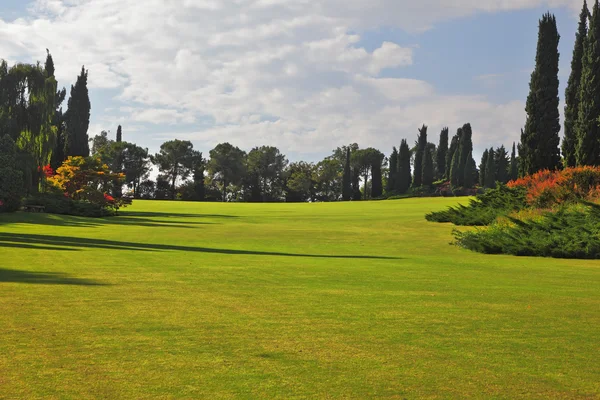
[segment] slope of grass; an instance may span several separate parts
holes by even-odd
[[[112,399],[123,398],[509,398],[596,398],[600,396],[600,262],[482,255],[450,246],[452,226],[423,221],[426,213],[457,204],[457,200],[440,198],[345,204],[200,204],[138,201],[116,218],[96,220],[73,217],[29,214],[0,215],[0,398]]]

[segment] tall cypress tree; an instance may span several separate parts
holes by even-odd
[[[503,145],[497,149],[495,153],[496,175],[496,180],[502,183],[507,183],[509,180],[509,164],[508,153]]]
[[[360,201],[362,199],[362,195],[360,189],[360,168],[356,167],[354,167],[352,171],[352,200],[356,201]]]
[[[53,117],[52,125],[56,130],[56,141],[51,157],[51,167],[55,170],[62,165],[62,163],[66,158],[64,154],[65,150],[64,119],[64,115],[62,109],[62,103],[64,102],[66,95],[66,91],[63,87],[61,90],[57,90],[55,100],[56,110]],[[55,67],[52,56],[47,49],[47,58],[45,64],[45,70],[47,77],[54,77],[55,71]]]
[[[451,181],[451,172],[453,160],[453,158],[458,148],[459,144],[459,137],[458,132],[457,134],[453,136],[449,149],[446,156],[446,168],[445,166],[446,174],[446,178]]]
[[[375,155],[373,162],[371,166],[371,172],[372,176],[371,181],[371,198],[377,198],[381,197],[383,193],[382,174],[382,164],[384,156],[381,153],[380,156]]]
[[[479,174],[479,183],[482,188],[485,184],[485,172],[487,165],[487,161],[489,153],[488,149],[485,149],[482,156],[481,162],[479,166],[480,173]]]
[[[428,187],[432,186],[434,178],[434,172],[433,157],[431,151],[426,147],[424,151],[423,162],[422,185]]]
[[[490,148],[488,152],[488,157],[486,165],[485,176],[485,188],[495,188],[496,184],[496,171],[495,152],[493,148]]]
[[[448,152],[449,130],[450,128],[446,127],[441,130],[440,136],[439,143],[436,154],[437,168],[438,169],[437,174],[438,178],[442,179],[446,178],[446,160]]]
[[[585,45],[586,38],[588,33],[587,21],[589,12],[586,1],[584,0],[583,8],[580,15],[580,19],[573,52],[573,56],[571,66],[571,73],[565,93],[564,124],[564,135],[562,145],[562,150],[565,166],[570,167],[576,166],[576,145],[577,141],[576,126],[579,114],[579,100]]]
[[[394,191],[397,185],[396,180],[397,182],[398,176],[398,152],[395,146],[389,160],[389,170],[387,183],[386,188],[386,192],[390,192]]]
[[[346,150],[346,158],[343,175],[342,184],[342,201],[348,201],[352,199],[352,176],[351,165],[350,146]]]
[[[74,86],[71,86],[71,93],[68,102],[68,109],[66,115],[66,135],[65,150],[66,156],[89,156],[88,130],[89,126],[91,105],[87,85],[88,73],[83,66],[81,72]]]
[[[406,193],[410,187],[411,183],[411,152],[407,142],[404,138],[401,142],[399,151],[398,164],[398,183],[396,189],[399,193]]]
[[[427,126],[423,125],[419,130],[419,134],[418,138],[414,164],[414,168],[413,187],[418,187],[422,186],[423,182],[422,176],[423,170],[423,159],[424,155],[427,145]]]
[[[511,156],[510,163],[510,170],[509,179],[512,180],[516,180],[518,177],[518,160],[516,154],[516,146],[514,142],[513,143]]]
[[[471,125],[468,123],[462,127],[462,133],[459,138],[459,151],[460,159],[459,157],[458,186],[465,186],[465,182],[464,179],[465,175],[465,171],[467,164],[471,161],[472,157],[473,144],[472,141],[472,130]]]
[[[530,89],[526,105],[527,118],[524,132],[521,138],[521,175],[531,174],[543,169],[555,170],[560,167],[559,134],[560,129],[559,114],[559,82],[558,78],[559,64],[559,58],[558,45],[560,37],[557,30],[555,17],[549,13],[545,13],[539,23],[539,31],[536,58],[536,66],[531,76]]]
[[[120,124],[117,129],[116,138],[116,142],[118,143],[122,142],[122,127]]]
[[[477,174],[475,161],[472,156],[472,152],[470,152],[467,157],[467,161],[465,165],[464,172],[464,188],[471,188],[475,186],[476,178]]]
[[[600,9],[598,0],[596,0],[594,5],[587,38],[585,42],[581,78],[579,97],[579,113],[576,128],[577,141],[576,142],[576,159],[577,165],[600,165],[600,127],[598,123],[600,115]],[[520,153],[521,162],[522,164],[522,156]]]

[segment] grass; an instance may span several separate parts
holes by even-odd
[[[118,218],[96,219],[21,213],[0,216],[0,398],[54,399],[235,398],[507,398],[600,398],[600,262],[482,255],[450,246],[452,225],[425,222],[424,214],[458,203],[455,199],[440,198],[341,204],[201,204],[137,201]]]

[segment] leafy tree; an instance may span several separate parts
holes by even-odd
[[[217,145],[214,149],[210,151],[210,160],[208,164],[208,172],[214,181],[220,182],[222,193],[222,201],[227,201],[227,191],[230,184],[236,185],[241,182],[245,174],[245,162],[246,154],[238,148],[228,143],[222,143]]]
[[[600,112],[600,7],[597,0],[594,4],[587,37],[584,47],[579,97],[579,111],[576,129],[577,140],[575,146],[576,159],[577,165],[600,165],[600,128],[599,124]],[[524,164],[525,158],[520,148],[519,153],[520,165]]]
[[[526,105],[527,120],[521,140],[520,159],[521,175],[532,174],[543,169],[556,169],[560,166],[559,135],[560,128],[559,115],[559,82],[558,78],[559,62],[558,44],[560,37],[557,30],[555,17],[549,13],[545,13],[539,23],[539,30],[535,69],[531,75],[530,90]]]
[[[371,196],[373,198],[377,198],[381,197],[383,193],[382,172],[382,164],[385,157],[383,154],[377,151],[378,152],[373,154],[371,167],[372,173]]]
[[[386,192],[390,192],[394,191],[397,185],[396,181],[398,180],[398,170],[399,172],[398,163],[398,152],[395,146],[389,160],[389,172],[387,181]]]
[[[322,201],[335,201],[339,200],[342,187],[342,174],[341,174],[339,161],[332,157],[328,157],[316,164],[314,171],[314,180],[316,184],[317,198]]]
[[[202,156],[202,152],[195,152],[193,163],[193,183],[194,195],[192,200],[197,201],[205,201],[205,161]]]
[[[379,165],[380,169],[384,154],[373,148],[367,148],[365,149],[359,149],[353,152],[351,156],[351,161],[354,167],[359,170],[364,179],[364,193],[365,199],[369,199],[369,189],[368,191],[369,176],[372,176],[373,166]],[[379,170],[379,179],[381,179],[381,170]],[[380,185],[380,182],[376,183]],[[377,186],[377,192],[379,189]]]
[[[419,130],[419,134],[418,138],[416,151],[415,156],[414,168],[413,187],[418,187],[422,186],[423,182],[422,176],[423,172],[423,159],[427,145],[427,126],[423,125]]]
[[[342,200],[347,201],[351,200],[352,196],[352,181],[351,158],[351,153],[350,148],[347,148],[346,153],[346,159],[345,161],[342,182]]]
[[[173,194],[170,182],[169,181],[169,177],[161,174],[162,175],[158,175],[156,182],[154,194],[154,198],[157,200],[166,200],[174,197]]]
[[[147,148],[143,148],[132,143],[120,142],[125,144],[125,148],[123,154],[123,171],[125,175],[125,180],[127,184],[133,191],[134,198],[140,198],[139,188],[142,182],[147,179],[151,168],[150,157]]]
[[[88,76],[88,72],[83,66],[75,84],[71,86],[70,97],[68,101],[68,109],[65,116],[66,126],[65,156],[89,156],[88,134],[91,106],[87,84]]]
[[[286,199],[287,202],[305,202],[313,199],[315,190],[315,183],[313,179],[314,171],[314,164],[303,162],[290,163],[286,173],[287,178],[285,187]]]
[[[176,190],[176,184],[178,179],[185,180],[192,172],[195,153],[193,149],[193,144],[189,141],[183,141],[175,139],[162,144],[160,148],[160,152],[156,154],[152,157],[152,162],[157,165],[164,178],[170,182],[170,198],[175,200]],[[159,183],[157,180],[157,193],[159,190]]]
[[[154,181],[150,180],[144,180],[146,181],[141,182],[138,189],[138,198],[145,199],[151,199],[155,198],[155,194],[156,184]]]
[[[446,168],[447,163],[446,160],[448,152],[449,128],[445,126],[442,130],[440,134],[439,144],[437,148],[436,156],[437,166],[437,178],[441,179],[445,178],[447,173]]]
[[[485,173],[485,188],[496,188],[496,173],[497,169],[496,164],[496,155],[494,149],[490,148],[488,152],[488,156]]]
[[[113,141],[108,138],[108,131],[102,131],[99,135],[94,136],[91,140],[92,144],[91,153],[93,155],[99,155],[101,156],[109,153],[112,146]]]
[[[433,159],[432,154],[430,150],[426,148],[424,152],[423,163],[422,181],[422,185],[428,187],[433,185],[434,174]]]
[[[503,145],[497,149],[495,153],[496,173],[496,181],[500,182],[504,184],[509,181],[509,164],[508,153]]]
[[[403,139],[400,146],[398,160],[398,178],[396,188],[397,191],[402,194],[407,192],[410,187],[412,179],[411,174],[411,152],[407,142],[405,139]]]
[[[262,201],[271,201],[281,199],[283,192],[283,174],[288,162],[286,158],[276,147],[270,146],[254,147],[247,156],[247,170],[248,174],[257,178]]]
[[[481,162],[479,168],[480,172],[479,177],[479,182],[480,186],[484,187],[485,185],[485,171],[487,167],[487,161],[489,152],[488,149],[485,149],[482,156]]]
[[[15,143],[9,135],[6,134],[0,138],[0,212],[12,212],[18,210],[23,192],[23,172],[16,168],[17,150]]]
[[[579,113],[579,97],[583,63],[584,48],[586,39],[588,32],[587,22],[589,12],[586,1],[584,0],[583,8],[580,14],[580,19],[573,52],[573,56],[571,66],[571,72],[565,93],[564,124],[565,124],[564,135],[562,145],[562,151],[564,159],[564,163],[566,167],[572,167],[576,166],[576,144],[577,140],[576,129],[576,125]]]
[[[518,179],[518,160],[516,154],[516,147],[514,141],[513,143],[511,156],[510,163],[510,172],[509,177],[510,181]]]

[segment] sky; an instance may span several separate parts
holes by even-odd
[[[362,147],[374,147],[387,154],[405,138],[414,143],[421,124],[429,125],[429,141],[437,143],[440,130],[447,125],[452,133],[468,121],[472,126],[476,157],[487,146],[510,146],[518,139],[526,117],[524,110],[530,75],[534,66],[538,21],[546,10],[556,14],[560,36],[560,60],[561,102],[569,73],[578,15],[583,1],[575,0],[294,0],[2,0],[0,4],[0,57],[11,63],[45,61],[46,49],[50,49],[54,59],[59,86],[70,88],[83,64],[88,71],[92,111],[90,137],[105,130],[114,135],[119,124],[123,126],[123,138],[156,152],[164,141],[172,139],[191,140],[197,150],[207,153],[218,143],[227,141],[247,151],[258,145],[276,145],[292,161],[318,161],[339,146],[355,142]]]

